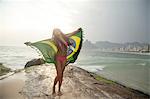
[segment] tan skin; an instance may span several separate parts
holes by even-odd
[[[65,69],[66,61],[67,63],[67,57],[66,59],[67,55],[67,49],[66,42],[68,42],[68,38],[73,35],[79,31],[79,29],[71,33],[67,34],[63,34],[60,29],[54,29],[53,32],[53,38],[52,38],[54,41],[58,49],[58,51],[56,55],[55,56],[55,66],[57,73],[57,75],[54,80],[53,90],[52,95],[56,96],[55,87],[57,83],[58,82],[59,82],[58,93],[59,96],[63,94],[62,93],[60,89],[61,89],[62,82],[63,78],[63,73]],[[59,56],[63,56],[65,57],[64,61],[60,61],[58,58]]]

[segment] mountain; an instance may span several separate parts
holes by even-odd
[[[86,49],[100,49],[106,51],[106,50],[113,51],[125,51],[140,52],[150,52],[150,44],[146,43],[134,42],[120,43],[114,43],[107,41],[98,41],[95,43],[90,42],[92,41],[86,40],[83,44],[83,48]]]
[[[97,49],[99,47],[94,46],[96,45],[91,42],[92,41],[87,40],[83,42],[83,49]]]
[[[114,43],[107,41],[99,41],[94,44],[94,45],[98,47],[99,48],[118,48],[122,46],[123,46],[123,44],[115,43]]]

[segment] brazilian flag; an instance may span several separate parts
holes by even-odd
[[[47,39],[45,40],[39,41],[32,43],[26,45],[28,45],[39,50],[41,53],[45,62],[48,63],[55,63],[54,57],[58,50],[57,46],[55,44],[52,39]],[[80,52],[82,46],[83,38],[83,33],[81,28],[80,31],[72,36],[68,38],[70,39],[68,40],[72,43],[67,47],[67,61],[66,65],[68,65],[70,63],[74,63],[76,60]]]

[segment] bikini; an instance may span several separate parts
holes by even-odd
[[[56,56],[56,59],[60,61],[60,62],[64,62],[67,58],[67,56],[58,55],[60,56]]]

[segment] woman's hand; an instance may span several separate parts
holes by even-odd
[[[82,33],[82,28],[78,28],[76,31],[76,33],[80,32],[81,31]]]
[[[70,33],[66,34],[67,37],[70,37],[81,31],[82,33],[82,28],[78,28],[78,29]]]
[[[78,31],[82,31],[82,28],[78,28]]]

